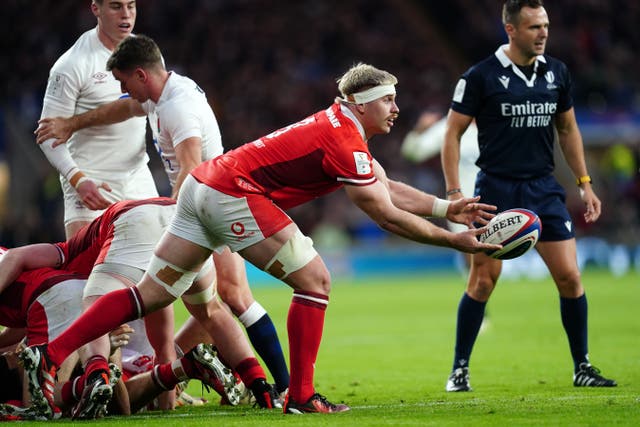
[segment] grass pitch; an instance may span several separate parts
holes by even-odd
[[[445,393],[444,387],[452,362],[457,305],[464,288],[464,279],[459,275],[424,275],[336,281],[327,313],[323,342],[316,366],[316,389],[335,402],[345,402],[352,407],[352,412],[333,415],[284,416],[278,411],[263,411],[248,407],[219,407],[217,396],[204,394],[212,401],[203,407],[180,408],[170,412],[150,412],[127,417],[111,417],[91,422],[98,425],[165,426],[393,426],[532,425],[567,426],[640,425],[640,323],[636,311],[640,306],[640,282],[637,273],[615,278],[605,272],[587,271],[583,276],[589,302],[589,329],[591,361],[604,375],[618,380],[618,387],[607,389],[574,388],[572,384],[572,365],[566,337],[561,325],[557,292],[551,280],[504,280],[498,286],[488,306],[489,325],[477,340],[470,366],[472,393]],[[286,353],[285,319],[292,292],[283,285],[254,287],[254,295],[269,312],[277,326]],[[188,392],[201,396],[200,385],[192,380]],[[177,318],[184,316],[184,306],[176,304]],[[56,421],[60,425],[72,422]]]

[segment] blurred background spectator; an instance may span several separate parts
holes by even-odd
[[[399,79],[397,102],[402,112],[390,135],[374,137],[370,148],[392,177],[409,182],[428,192],[443,196],[444,186],[438,158],[417,167],[400,156],[400,143],[424,109],[446,112],[458,77],[468,66],[492,53],[507,38],[498,20],[501,1],[482,0],[469,7],[469,1],[428,2],[416,0],[356,0],[329,2],[303,0],[270,2],[255,0],[138,1],[139,13],[135,31],[154,37],[163,51],[168,68],[190,76],[203,87],[218,118],[226,148],[233,148],[328,106],[337,94],[335,78],[356,62],[363,61],[394,73]],[[640,33],[635,29],[640,21],[640,3],[620,0],[563,0],[546,3],[551,23],[547,53],[565,60],[574,76],[576,109],[585,141],[588,167],[603,202],[603,217],[592,227],[580,222],[582,206],[568,170],[558,170],[559,179],[565,183],[580,236],[601,237],[620,244],[635,244],[639,241],[640,181],[638,170],[640,139],[640,82],[635,73],[640,67]],[[33,134],[39,114],[49,68],[83,31],[96,25],[87,0],[63,0],[35,4],[24,0],[4,0],[2,13],[4,59],[0,64],[2,87],[0,97],[0,242],[6,246],[63,239],[62,206],[57,175],[35,143]],[[305,233],[312,234],[320,246],[340,246],[365,242],[396,244],[398,240],[380,231],[356,209],[343,209],[345,196],[340,192],[322,200],[291,212]],[[156,164],[158,189],[167,195],[166,181],[160,166]]]

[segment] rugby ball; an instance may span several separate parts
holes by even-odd
[[[539,217],[533,212],[529,210],[521,208],[517,208],[504,211],[496,215],[488,224],[488,229],[478,237],[481,242],[496,244],[500,244],[504,247],[498,250],[486,252],[490,257],[501,260],[517,258],[533,248],[537,242],[541,232],[542,226]]]

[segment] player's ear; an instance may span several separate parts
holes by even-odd
[[[99,7],[94,0],[93,2],[92,0],[91,6],[91,10],[95,17],[98,17],[99,13]]]
[[[134,70],[134,72],[136,79],[144,83],[148,80],[148,76],[147,72],[143,69],[139,67]]]
[[[515,33],[516,29],[514,25],[510,23],[508,23],[504,25],[505,31],[508,37],[511,38],[514,33]]]
[[[365,104],[355,104],[356,108],[356,109],[360,114],[364,114],[365,110]]]

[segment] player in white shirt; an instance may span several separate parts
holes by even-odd
[[[420,163],[440,154],[444,141],[446,129],[446,118],[435,112],[425,112],[420,117],[413,130],[406,135],[401,147],[401,151],[404,157],[416,163]],[[461,138],[459,170],[460,182],[460,189],[456,189],[452,194],[460,192],[466,197],[473,197],[476,177],[479,170],[475,163],[479,155],[479,151],[477,139],[478,131],[474,121],[467,129]],[[467,228],[465,225],[447,221],[449,229],[455,232],[460,232]]]
[[[65,212],[64,217],[66,236],[71,237],[83,226],[101,214],[103,210],[116,200],[150,198],[158,195],[151,172],[148,167],[145,138],[146,125],[144,117],[135,117],[121,123],[83,129],[72,136],[66,145],[53,147],[53,140],[44,141],[40,146],[51,164],[59,171],[64,198]],[[97,27],[85,32],[68,51],[59,58],[50,71],[41,117],[70,116],[94,109],[104,104],[121,98],[120,84],[106,67],[107,60],[118,43],[132,32],[136,17],[136,2],[132,0],[92,0],[91,9],[97,20]]]
[[[141,104],[134,100],[127,101],[135,114],[147,114],[151,117],[156,116],[156,121],[151,126],[154,142],[160,155],[172,189],[172,197],[176,199],[180,187],[184,179],[192,169],[203,161],[216,157],[223,152],[220,132],[216,118],[206,98],[204,91],[190,78],[179,75],[174,72],[168,72],[160,97],[156,101],[150,99]]]
[[[401,146],[401,151],[404,157],[411,161],[418,163],[428,160],[441,153],[445,138],[447,117],[433,111],[425,111],[419,118],[415,126],[405,137]],[[479,156],[478,137],[478,131],[475,121],[472,121],[460,139],[459,180],[461,188],[446,192],[448,196],[457,196],[461,192],[466,198],[474,195],[476,178],[479,168],[475,163]],[[456,253],[456,260],[458,269],[467,275],[471,260],[470,255],[466,253]],[[457,223],[447,220],[447,227],[454,232],[460,232],[467,229],[466,225]],[[489,327],[489,317],[487,309],[481,325],[481,333]]]
[[[37,141],[54,140],[55,146],[62,144],[75,132],[86,127],[119,122],[131,117],[146,115],[158,117],[151,122],[154,138],[172,187],[172,197],[177,198],[182,182],[194,168],[202,162],[218,156],[223,152],[221,136],[215,116],[202,89],[190,78],[165,70],[159,49],[153,40],[143,35],[127,38],[119,45],[109,59],[107,66],[121,83],[122,92],[128,92],[130,96],[105,105],[95,110],[65,119],[59,117],[42,119]],[[226,248],[220,253],[214,252],[213,256],[217,273],[218,289],[221,298],[245,326],[252,344],[269,369],[276,383],[276,391],[281,395],[289,386],[289,374],[275,327],[266,310],[254,299],[249,287],[243,258]],[[189,322],[193,334],[200,337],[199,342],[207,338],[196,322]]]

